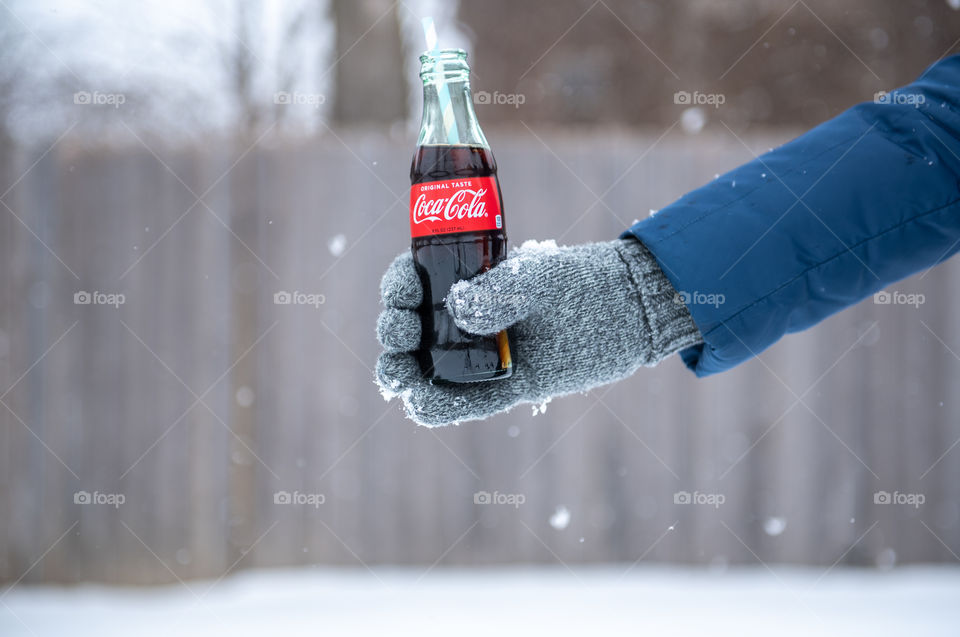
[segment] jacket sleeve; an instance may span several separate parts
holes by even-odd
[[[913,83],[850,109],[796,139],[712,181],[631,227],[623,236],[634,236],[647,246],[685,302],[705,341],[680,353],[684,361],[700,377],[724,371],[760,353],[786,333],[803,330],[900,279],[951,257],[960,245],[960,55],[938,61]]]

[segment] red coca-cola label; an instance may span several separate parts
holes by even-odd
[[[488,176],[419,183],[411,186],[410,197],[410,224],[412,237],[428,236],[464,232],[493,230],[504,228],[496,178]]]

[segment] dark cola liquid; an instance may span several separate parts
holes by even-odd
[[[464,383],[508,377],[511,372],[510,352],[505,331],[493,336],[478,336],[465,333],[457,327],[445,306],[446,295],[453,284],[462,279],[468,279],[489,269],[505,258],[507,239],[505,229],[476,232],[467,232],[412,238],[412,249],[414,260],[424,288],[424,303],[419,308],[424,332],[417,356],[425,378],[438,382]],[[467,177],[496,176],[496,163],[489,149],[473,146],[427,145],[418,149],[411,168],[411,184]]]

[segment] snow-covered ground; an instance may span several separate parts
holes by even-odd
[[[887,573],[836,568],[820,580],[823,570],[788,568],[740,568],[717,572],[639,566],[623,576],[626,567],[611,566],[573,570],[546,567],[457,570],[434,569],[426,575],[414,569],[251,571],[214,582],[196,581],[164,588],[111,588],[89,585],[71,588],[17,586],[0,597],[0,636],[217,635],[245,636],[328,635],[607,635],[833,635],[960,635],[960,567],[899,568]]]

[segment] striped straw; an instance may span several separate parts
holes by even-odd
[[[444,125],[444,130],[448,141],[451,145],[459,143],[459,135],[449,89],[445,81],[444,75],[441,71],[437,85],[438,97]],[[432,17],[423,17],[422,22],[428,52],[437,51],[438,39],[434,22]]]

